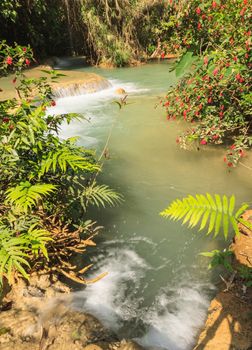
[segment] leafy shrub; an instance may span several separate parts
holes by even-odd
[[[63,122],[69,122],[78,116],[74,114],[62,115],[49,115],[46,111],[48,106],[55,106],[50,82],[54,82],[61,75],[54,71],[48,72],[49,77],[43,76],[38,79],[26,79],[20,69],[27,65],[24,53],[31,55],[31,51],[25,50],[17,45],[12,49],[3,42],[0,60],[3,68],[2,74],[17,70],[20,75],[20,85],[15,87],[18,97],[0,102],[0,172],[1,176],[0,191],[1,198],[0,207],[1,215],[0,224],[1,228],[0,241],[0,279],[5,275],[11,283],[17,272],[28,278],[28,272],[35,260],[38,266],[40,261],[49,260],[49,267],[51,262],[51,257],[56,255],[56,259],[63,261],[64,268],[60,267],[57,271],[74,278],[75,274],[66,271],[66,265],[71,271],[71,263],[68,259],[71,254],[64,261],[64,255],[67,251],[68,243],[74,251],[74,241],[76,245],[76,251],[83,252],[85,247],[88,243],[80,235],[85,229],[77,230],[78,234],[70,232],[73,225],[82,225],[89,204],[100,205],[114,205],[121,200],[121,196],[107,186],[96,184],[96,179],[101,167],[95,158],[95,152],[76,145],[76,137],[65,140],[60,139],[58,133]],[[58,238],[53,225],[48,226],[47,218],[52,216],[58,219],[58,231],[62,244],[57,243]],[[63,239],[64,223],[69,223],[68,236]],[[50,254],[47,253],[50,243]],[[12,84],[16,84],[15,77]],[[46,266],[44,261],[41,267]]]
[[[246,0],[227,1],[223,4],[219,1],[207,1],[203,3],[198,0],[194,0],[185,5],[183,14],[177,24],[176,39],[180,40],[184,49],[189,50],[182,59],[177,70],[182,67],[184,71],[184,76],[175,89],[169,91],[163,103],[166,110],[168,120],[181,119],[194,124],[184,134],[177,138],[177,142],[184,148],[188,148],[191,142],[198,141],[200,145],[213,144],[226,144],[230,147],[224,160],[229,167],[235,166],[240,159],[246,155],[244,150],[252,146],[251,127],[251,79],[251,28],[250,24],[251,8]],[[191,72],[184,70],[186,63],[189,67],[192,63]]]

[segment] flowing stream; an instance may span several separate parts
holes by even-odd
[[[176,143],[176,137],[185,127],[184,122],[167,122],[163,108],[155,106],[171,85],[175,84],[176,80],[174,72],[169,72],[169,64],[165,63],[159,64],[155,63],[133,68],[106,70],[91,68],[81,69],[83,71],[99,73],[111,81],[111,87],[96,93],[57,99],[57,105],[48,112],[55,113],[80,112],[86,117],[89,121],[77,121],[63,128],[62,136],[66,137],[79,135],[79,143],[88,148],[96,148],[98,157],[110,135],[108,149],[109,159],[105,159],[101,180],[124,195],[124,202],[116,207],[92,211],[92,218],[105,227],[98,240],[98,244],[89,257],[94,264],[93,274],[108,271],[108,276],[76,293],[76,306],[92,313],[121,336],[135,338],[144,346],[174,350],[184,350],[191,349],[196,335],[204,320],[210,299],[214,292],[214,284],[217,278],[207,268],[208,262],[205,257],[199,256],[199,252],[224,247],[221,238],[214,240],[171,221],[162,219],[159,214],[173,199],[191,194],[211,192],[229,195],[235,193],[238,201],[250,200],[252,192],[252,184],[245,168],[228,170],[223,162],[224,150],[205,146],[189,151],[181,150]],[[119,86],[128,92],[127,105],[120,109],[113,101],[121,98],[114,92]]]

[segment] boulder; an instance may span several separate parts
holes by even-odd
[[[124,94],[125,96],[126,92],[123,88],[118,88],[114,91],[118,94],[123,95]]]

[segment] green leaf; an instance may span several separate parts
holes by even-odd
[[[198,58],[197,56],[193,56],[193,52],[191,51],[187,51],[182,57],[179,62],[178,62],[176,66],[175,71],[177,77],[181,77],[185,72],[189,70]]]
[[[237,235],[239,232],[237,222],[242,222],[240,216],[248,207],[246,203],[239,209],[237,211],[235,215],[233,214],[235,205],[235,198],[233,194],[229,200],[225,194],[222,198],[216,193],[214,197],[208,193],[206,195],[198,194],[194,197],[190,195],[182,200],[177,199],[172,202],[165,210],[160,213],[160,215],[166,218],[170,218],[173,220],[183,220],[182,224],[188,223],[188,226],[192,228],[199,224],[199,231],[203,230],[208,225],[207,235],[214,231],[214,238],[222,231],[226,240],[228,236],[229,226],[231,225]]]
[[[39,200],[42,200],[43,197],[55,191],[57,186],[50,184],[40,184],[32,185],[27,181],[26,182],[22,182],[17,187],[11,188],[6,191],[6,203],[9,203],[20,210],[26,212],[34,206],[37,205]]]

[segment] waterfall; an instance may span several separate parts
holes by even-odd
[[[87,82],[83,81],[77,82],[71,82],[60,84],[54,87],[53,89],[53,93],[55,98],[60,98],[68,96],[75,96],[82,95],[99,91],[110,88],[112,86],[110,82],[108,80],[104,79],[98,79],[100,80],[87,81]]]

